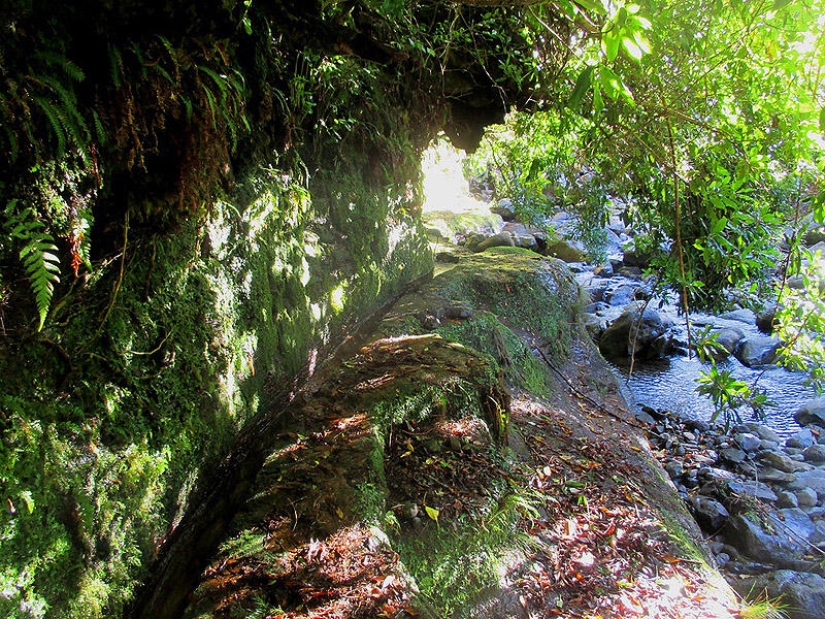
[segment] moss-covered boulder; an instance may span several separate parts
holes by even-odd
[[[455,267],[401,298],[379,323],[368,344],[286,411],[292,421],[271,443],[266,460],[224,544],[202,576],[186,617],[220,618],[252,613],[294,617],[519,617],[553,608],[576,615],[612,616],[635,598],[662,612],[701,612],[732,619],[730,594],[703,561],[700,534],[627,413],[612,376],[578,323],[579,291],[559,262],[511,249],[492,255],[464,257]],[[674,597],[672,583],[678,581],[681,593]]]

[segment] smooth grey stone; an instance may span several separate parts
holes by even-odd
[[[816,491],[811,488],[805,487],[807,488],[802,488],[796,491],[795,494],[797,501],[799,507],[815,507],[818,502],[818,495]]]
[[[783,508],[794,508],[799,507],[798,499],[795,493],[785,490],[781,490],[776,492],[778,498],[777,503],[778,507]]]
[[[816,463],[821,463],[825,462],[825,445],[817,444],[807,448],[803,453],[804,458],[807,462]]]
[[[769,427],[762,424],[747,424],[750,430],[758,435],[762,439],[768,441],[773,441],[778,443],[782,443],[782,438],[776,431]]]
[[[789,485],[792,490],[802,490],[808,488],[816,492],[818,496],[825,496],[825,470],[821,469],[813,469],[809,471],[803,471],[796,474],[797,479]]]
[[[795,413],[794,418],[800,425],[805,426],[814,424],[825,428],[825,395],[807,402]]]
[[[747,309],[739,309],[726,312],[720,315],[719,318],[732,321],[740,322],[751,325],[755,323],[756,316],[754,312]]]
[[[793,435],[786,440],[786,446],[803,450],[817,443],[810,428],[804,428]]]
[[[757,435],[750,433],[739,433],[734,435],[734,439],[740,448],[746,452],[752,452],[758,450],[761,445],[761,440]]]
[[[781,343],[779,339],[768,336],[751,336],[743,340],[734,352],[734,356],[745,366],[750,367],[765,365],[773,363],[776,358],[776,353]]]

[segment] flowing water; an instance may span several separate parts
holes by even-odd
[[[637,361],[629,378],[629,363],[613,363],[628,400],[660,410],[668,410],[687,418],[708,421],[712,419],[714,407],[710,399],[696,392],[697,380],[703,370],[707,371],[709,366],[694,357],[672,356],[666,358],[641,362]],[[770,401],[764,410],[766,417],[762,422],[776,430],[780,435],[788,436],[801,429],[794,419],[794,414],[803,404],[817,395],[814,390],[804,384],[805,374],[800,372],[792,372],[777,366],[748,368],[731,356],[728,360],[717,363],[719,369],[730,369],[735,377],[750,384],[757,380],[757,386],[765,391]],[[748,336],[760,334],[755,325],[705,316],[696,316],[696,323],[712,323],[720,326],[732,326],[741,330]],[[749,421],[753,419],[751,410],[744,406],[740,413],[743,421]],[[665,308],[663,312],[678,322],[673,308]],[[678,337],[684,340],[684,323]]]

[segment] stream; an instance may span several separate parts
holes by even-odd
[[[675,413],[685,418],[710,422],[714,414],[714,407],[711,399],[696,392],[697,381],[702,371],[707,371],[710,365],[702,362],[695,356],[672,355],[664,358],[636,362],[630,375],[630,363],[613,361],[611,364],[618,377],[626,398],[632,403]],[[816,390],[805,385],[806,374],[799,372],[793,372],[775,365],[749,368],[732,356],[726,360],[717,363],[719,369],[729,369],[737,379],[742,380],[751,385],[756,381],[758,387],[768,395],[769,403],[764,410],[766,417],[760,421],[773,429],[786,438],[801,429],[794,419],[794,413],[807,401],[816,397]],[[694,331],[706,324],[735,327],[749,336],[761,335],[755,325],[706,315],[697,315],[692,318]],[[686,341],[684,319],[677,316],[675,308],[667,306],[659,311],[674,321],[677,340]],[[751,409],[742,408],[740,414],[743,422],[753,421]]]

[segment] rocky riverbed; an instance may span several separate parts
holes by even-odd
[[[639,416],[650,424],[649,439],[654,451],[707,537],[718,566],[734,589],[744,596],[764,594],[771,598],[780,598],[789,616],[795,619],[820,618],[825,603],[825,453],[825,398],[811,402],[797,412],[796,418],[804,426],[784,441],[772,428],[754,423],[740,424],[726,431],[721,427],[694,421],[686,421],[674,415],[648,408]]]

